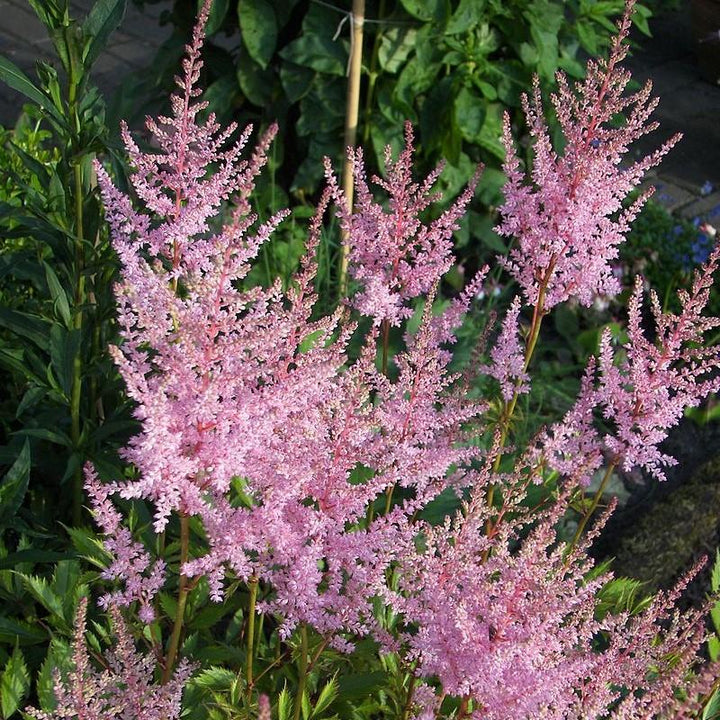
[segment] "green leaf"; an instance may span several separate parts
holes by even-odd
[[[51,323],[40,316],[9,309],[10,308],[0,307],[0,326],[4,327],[17,335],[24,337],[31,341],[42,350],[47,350],[49,345],[49,336]]]
[[[58,669],[64,670],[68,667],[72,654],[70,646],[58,638],[53,638],[46,656],[37,677],[36,687],[41,709],[46,712],[52,712],[57,707],[57,703],[54,690],[54,674]]]
[[[716,550],[716,556],[711,573],[711,588],[712,592],[720,592],[720,550]]]
[[[30,681],[29,673],[20,649],[17,645],[7,664],[0,680],[0,707],[2,711],[3,718],[8,718],[18,710],[29,689]]]
[[[71,327],[72,319],[68,299],[64,289],[52,267],[47,262],[43,262],[45,274],[50,294],[53,301],[55,310],[58,315],[63,321],[67,327]]]
[[[286,685],[278,696],[278,720],[290,720],[292,713],[292,699]]]
[[[73,444],[71,438],[65,433],[61,431],[55,431],[45,428],[25,428],[17,432],[18,435],[29,437],[35,437],[49,442],[67,447],[72,447]]]
[[[74,381],[74,362],[80,351],[81,341],[81,331],[77,329],[67,330],[56,323],[51,329],[50,338],[50,352],[53,374],[60,384],[65,396],[69,399]]]
[[[309,720],[311,713],[311,708],[308,694],[307,690],[304,690],[301,699],[301,704],[302,716],[303,720]]]
[[[194,677],[193,682],[197,686],[207,690],[218,691],[228,690],[236,677],[237,674],[226,668],[213,666],[204,670]]]
[[[713,693],[713,694],[704,707],[702,716],[702,720],[718,720],[720,717],[720,688]]]
[[[483,18],[485,13],[485,4],[484,0],[461,0],[457,8],[449,20],[445,30],[445,34],[458,34],[470,32]]]
[[[60,127],[66,127],[65,120],[54,105],[49,97],[30,81],[28,77],[13,63],[6,58],[0,56],[0,79],[12,88],[20,92],[44,110]]]
[[[480,135],[485,119],[485,107],[478,97],[468,90],[464,86],[457,94],[454,101],[456,122],[463,138],[470,142],[476,142]]]
[[[250,102],[259,107],[263,107],[267,106],[271,103],[273,95],[275,82],[275,76],[272,69],[263,70],[259,68],[257,64],[248,59],[244,63],[242,56],[238,64],[235,82],[238,84],[242,93]]]
[[[445,4],[444,0],[400,0],[406,11],[417,19],[427,22],[434,20],[438,21],[443,19],[445,8]]]
[[[382,34],[378,50],[378,59],[380,67],[385,73],[396,74],[406,62],[410,54],[415,47],[417,32],[414,28],[390,27]]]
[[[311,69],[291,62],[284,62],[280,70],[280,78],[283,90],[287,98],[291,103],[295,103],[307,94],[311,88],[316,76],[315,72]]]
[[[46,631],[36,624],[32,624],[19,620],[0,616],[0,643],[8,644],[19,643],[21,646],[44,643],[48,641],[48,635]]]
[[[51,615],[64,620],[63,606],[62,599],[50,586],[47,580],[43,578],[22,573],[17,573],[26,588],[39,604],[43,606]]]
[[[93,6],[82,25],[83,33],[86,39],[86,43],[83,49],[82,58],[83,63],[86,68],[90,67],[105,47],[110,36],[121,24],[125,14],[127,4],[127,0],[98,0]]]
[[[22,503],[28,488],[31,460],[29,443],[26,439],[17,458],[0,483],[0,527],[6,526],[15,515]]]
[[[59,561],[72,559],[73,555],[66,552],[43,550],[30,548],[11,553],[0,559],[0,570],[11,569],[22,563],[42,564],[43,563],[54,563]]]
[[[338,679],[338,688],[339,694],[345,701],[361,700],[365,699],[368,695],[377,693],[378,688],[383,687],[387,680],[385,673],[381,671],[374,671],[343,676]]]
[[[277,40],[277,20],[272,6],[265,0],[239,0],[237,8],[238,18],[242,40],[250,56],[265,70],[275,51]]]
[[[708,640],[707,644],[708,650],[708,654],[711,661],[715,662],[720,656],[720,639],[715,636],[711,636]]]
[[[96,536],[92,531],[84,528],[76,528],[64,526],[65,530],[69,534],[72,544],[79,556],[87,560],[97,567],[103,569],[109,564],[111,559],[101,539]]]
[[[206,35],[210,36],[216,33],[221,27],[227,14],[229,7],[229,0],[213,0],[209,16],[205,28]],[[198,0],[197,7],[199,12],[204,4],[205,0]]]
[[[338,695],[339,691],[339,686],[335,677],[325,684],[319,695],[312,712],[312,717],[318,716],[327,709]]]

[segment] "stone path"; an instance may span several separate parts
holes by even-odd
[[[141,71],[150,66],[160,45],[171,35],[171,26],[160,27],[159,18],[162,11],[171,8],[171,2],[167,0],[152,4],[145,4],[142,11],[130,0],[121,27],[111,36],[108,46],[95,63],[93,77],[95,82],[107,96],[113,92],[128,74]],[[31,77],[35,78],[34,67],[36,60],[51,61],[54,57],[54,50],[43,25],[39,22],[27,0],[0,0],[0,55],[7,57]],[[0,84],[0,125],[12,126],[17,118],[19,109],[24,101],[23,96]],[[79,20],[83,19],[94,3],[90,0],[70,0],[71,16]]]

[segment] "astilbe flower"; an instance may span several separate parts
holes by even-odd
[[[110,607],[116,644],[105,655],[103,669],[99,670],[92,665],[85,639],[87,602],[85,598],[80,601],[76,618],[71,671],[65,679],[55,670],[55,690],[56,708],[49,712],[27,707],[26,712],[38,720],[159,720],[175,720],[180,717],[182,690],[192,671],[192,665],[183,659],[170,679],[166,684],[156,684],[153,679],[156,660],[154,656],[141,654],[136,649],[131,635],[117,607]]]
[[[165,583],[165,562],[161,558],[151,562],[150,555],[141,543],[134,540],[130,531],[122,525],[122,517],[112,504],[110,497],[117,490],[117,486],[112,484],[102,484],[98,479],[95,470],[88,465],[85,471],[86,480],[85,488],[91,501],[95,521],[105,535],[104,546],[112,559],[111,563],[102,573],[103,578],[110,580],[121,580],[124,584],[124,589],[106,594],[100,598],[99,603],[103,608],[126,607],[137,601],[139,602],[139,618],[146,623],[154,621],[153,598]]]
[[[492,362],[488,365],[480,365],[477,372],[484,373],[494,378],[500,383],[501,393],[505,401],[509,402],[515,394],[521,394],[529,392],[529,383],[530,379],[525,367],[525,351],[519,340],[519,316],[521,309],[521,300],[519,296],[515,296],[505,316],[500,333],[490,352]]]
[[[534,157],[530,179],[526,181],[513,142],[509,117],[505,115],[503,141],[507,152],[504,167],[508,180],[504,187],[505,203],[500,207],[501,221],[497,229],[502,235],[516,239],[508,257],[500,259],[521,287],[526,302],[545,311],[572,297],[588,307],[598,294],[615,295],[621,288],[612,271],[612,261],[616,258],[625,233],[648,195],[644,193],[625,210],[622,202],[637,185],[645,172],[657,164],[679,137],[673,138],[652,154],[626,166],[622,164],[631,143],[657,126],[648,120],[658,101],[651,98],[651,84],[630,95],[623,94],[630,80],[630,73],[618,66],[627,54],[626,38],[629,32],[633,2],[628,2],[608,60],[588,63],[586,77],[573,91],[563,73],[556,75],[560,91],[552,96],[552,103],[565,139],[564,149],[558,154],[553,148],[542,108],[539,85],[536,79],[532,100],[523,97],[523,105],[533,143]],[[627,118],[622,126],[616,128],[611,122],[620,112]]]
[[[668,432],[681,418],[686,407],[697,406],[705,398],[720,388],[720,344],[709,346],[704,343],[706,333],[720,325],[720,318],[703,316],[720,258],[720,245],[713,250],[705,265],[695,271],[691,292],[679,290],[680,314],[663,312],[656,294],[651,291],[651,309],[655,327],[653,339],[649,339],[643,329],[643,280],[638,276],[629,305],[628,340],[617,363],[609,331],[603,333],[598,360],[591,359],[577,400],[563,420],[548,431],[543,454],[552,468],[586,485],[595,470],[601,466],[603,454],[628,472],[638,466],[660,480],[667,479],[663,467],[675,464],[676,460],[658,449]],[[603,414],[610,426],[606,431],[598,430],[594,418],[595,411]]]
[[[479,492],[463,509],[463,513],[439,526],[416,522],[414,529],[422,539],[422,552],[408,551],[397,569],[400,579],[396,592],[384,595],[408,626],[402,653],[419,678],[436,678],[443,693],[474,702],[471,717],[481,720],[563,720],[617,718],[641,720],[664,717],[678,704],[673,694],[697,659],[696,654],[704,639],[703,619],[707,608],[680,614],[673,605],[699,567],[694,568],[671,593],[660,594],[643,612],[600,615],[597,591],[613,577],[609,573],[590,575],[594,564],[586,549],[609,515],[608,511],[583,543],[571,549],[557,541],[554,526],[567,507],[567,492],[548,510],[534,517],[520,507],[528,480],[526,470],[524,481],[519,474],[504,479],[509,483],[520,482],[520,490],[508,493],[499,516],[509,516],[487,533],[487,522],[493,517]],[[424,692],[422,702],[429,708],[437,707],[439,700]]]
[[[405,123],[405,148],[394,161],[390,145],[385,150],[386,178],[372,177],[373,182],[388,193],[389,206],[387,210],[374,199],[366,177],[362,150],[348,148],[348,158],[352,164],[355,187],[355,200],[352,212],[347,208],[347,201],[339,187],[328,160],[325,165],[328,184],[333,189],[341,225],[346,234],[348,254],[348,271],[361,285],[361,290],[354,298],[354,305],[362,314],[373,318],[377,324],[386,320],[390,325],[399,325],[402,320],[411,316],[413,311],[408,301],[428,293],[453,265],[452,236],[472,197],[479,177],[478,172],[464,191],[440,217],[428,224],[423,223],[421,215],[440,197],[431,191],[443,168],[442,164],[435,168],[422,183],[415,182],[412,175],[414,146],[412,125]]]
[[[117,291],[122,344],[112,351],[143,426],[124,454],[138,469],[138,480],[113,485],[123,497],[147,499],[155,504],[155,529],[163,530],[171,512],[201,517],[208,550],[184,563],[183,574],[207,576],[213,600],[221,601],[224,573],[269,584],[273,591],[258,609],[283,615],[281,634],[286,636],[298,622],[305,622],[346,650],[339,632],[367,633],[374,627],[372,596],[393,556],[399,526],[391,515],[378,517],[367,530],[357,528],[370,503],[396,485],[406,488],[416,508],[462,480],[461,466],[468,456],[462,425],[483,410],[481,405],[467,403],[447,372],[454,329],[467,309],[483,276],[439,317],[433,317],[430,302],[422,328],[396,358],[401,378],[391,384],[374,368],[376,333],[369,334],[357,360],[349,363],[345,349],[355,329],[341,309],[329,317],[313,320],[315,259],[323,215],[333,189],[326,191],[311,226],[302,267],[285,292],[278,282],[269,288],[241,289],[250,261],[281,219],[281,214],[256,228],[246,200],[264,163],[273,129],[263,137],[249,162],[238,157],[250,131],[226,152],[220,148],[230,131],[221,131],[211,115],[203,125],[197,120],[204,103],[195,101],[204,13],[199,20],[172,105],[174,116],[147,123],[160,149],[157,153],[140,153],[126,130],[124,136],[135,171],[130,180],[147,211],[135,211],[130,198],[118,190],[99,166],[98,175],[115,246],[123,266]],[[401,232],[408,260],[398,260],[405,298],[428,290],[449,266],[450,234],[472,190],[428,229],[412,218],[429,204],[431,178],[420,189],[410,183],[411,135],[408,147],[392,168],[387,185],[398,217],[408,224]],[[223,229],[211,231],[211,220],[225,201],[240,200]],[[376,213],[368,197],[364,214]]]

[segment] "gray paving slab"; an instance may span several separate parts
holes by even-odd
[[[141,9],[130,0],[122,24],[116,33],[111,37],[107,47],[97,60],[94,69],[94,79],[104,93],[111,94],[128,74],[135,73],[151,65],[159,47],[171,35],[172,27],[161,27],[158,20],[160,14],[171,7],[171,0],[145,5]],[[41,60],[56,63],[51,43],[44,28],[33,12],[27,0],[0,0],[0,53],[10,59],[33,79],[36,60]],[[0,125],[11,126],[15,123],[24,100],[23,96],[4,85],[0,85]],[[81,21],[93,5],[93,0],[70,0],[71,15]]]

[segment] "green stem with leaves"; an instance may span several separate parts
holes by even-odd
[[[300,628],[301,643],[301,647],[298,665],[299,675],[297,693],[295,698],[294,715],[294,720],[299,720],[301,716],[302,705],[305,692],[308,669],[308,634],[306,625],[302,624]]]
[[[618,461],[614,459],[608,466],[600,484],[588,508],[584,510],[582,517],[580,520],[572,541],[566,551],[569,554],[576,546],[584,531],[587,524],[597,508],[601,500],[607,485],[617,465]]]
[[[73,329],[80,334],[84,324],[85,278],[83,195],[83,181],[82,154],[79,148],[74,148],[76,156],[73,160],[74,200],[74,274],[75,284],[73,296]],[[79,343],[73,362],[73,367],[70,401],[71,429],[71,437],[73,453],[79,454],[82,430],[81,423],[81,410],[83,371],[82,343]],[[72,63],[69,80],[68,99],[68,108],[73,128],[72,146],[79,145],[79,137],[81,128],[78,107],[78,99],[79,81],[74,70],[76,64]],[[83,496],[83,479],[82,462],[78,466],[73,475],[72,519],[75,525],[80,525],[82,518]]]
[[[180,519],[180,571],[176,612],[162,676],[162,683],[166,684],[171,678],[177,657],[184,620],[186,603],[189,592],[188,578],[182,573],[182,568],[189,558],[189,517],[181,514]]]
[[[253,670],[255,639],[255,629],[256,605],[259,581],[253,577],[248,580],[249,599],[248,606],[247,643],[247,653],[245,673],[247,694],[249,698],[254,684]]]

